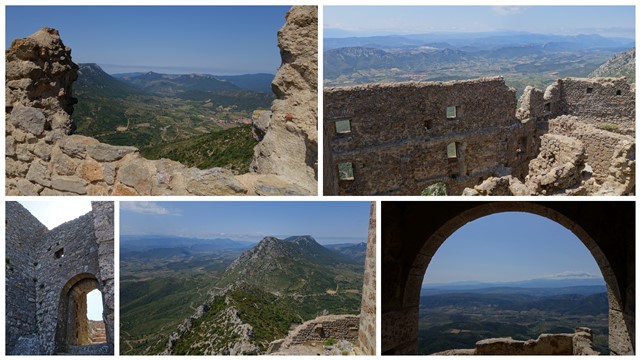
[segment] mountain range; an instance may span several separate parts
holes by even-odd
[[[219,276],[219,280],[211,284],[208,298],[198,306],[194,314],[186,318],[169,337],[163,354],[178,355],[217,354],[260,354],[265,352],[271,341],[285,337],[292,326],[324,314],[356,314],[359,310],[364,264],[321,245],[308,235],[284,238],[265,237],[257,244],[236,257]],[[181,246],[183,241],[176,241]]]
[[[369,83],[411,81],[442,81],[470,79],[486,76],[503,76],[507,85],[516,88],[518,97],[527,85],[543,89],[557,79],[564,77],[586,77],[617,53],[625,51],[635,46],[634,39],[607,37],[596,35],[566,35],[536,34],[520,32],[497,32],[493,33],[439,33],[410,35],[336,38],[324,38],[324,86],[344,86]]]

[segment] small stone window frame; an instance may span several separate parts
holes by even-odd
[[[593,88],[591,87],[587,87],[586,89],[586,93],[589,94],[593,93]]]
[[[351,120],[349,119],[340,119],[335,121],[335,128],[336,134],[350,134],[351,132]]]
[[[458,155],[459,157],[458,150],[458,144],[455,142],[450,142],[452,143],[448,143],[446,148],[447,158],[449,162],[454,162],[458,160]]]
[[[342,162],[338,164],[338,172],[339,180],[344,181],[351,181],[355,180],[355,178],[353,168],[353,164],[350,162]]]
[[[622,95],[622,91],[620,90],[616,90],[616,96],[618,96]]]
[[[551,102],[545,102],[544,105],[544,111],[549,112],[551,111]]]
[[[64,248],[61,248],[54,253],[54,257],[57,259],[63,258],[64,256]]]
[[[451,106],[447,106],[446,111],[446,118],[449,119],[456,119],[457,117],[457,106],[453,105]]]

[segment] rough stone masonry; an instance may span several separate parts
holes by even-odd
[[[275,77],[272,86],[277,98],[273,103],[271,120],[268,125],[261,124],[262,130],[267,132],[261,142],[256,145],[254,159],[249,173],[237,177],[223,167],[204,170],[187,167],[177,162],[164,159],[153,161],[142,158],[135,147],[107,145],[92,138],[73,134],[74,126],[70,116],[76,99],[72,95],[72,83],[76,80],[78,67],[71,59],[71,49],[64,45],[56,29],[43,28],[27,38],[15,40],[6,52],[6,136],[5,141],[6,195],[313,195],[317,193],[317,6],[295,6],[288,12],[286,22],[278,34],[278,44],[281,50],[282,64]]]
[[[6,295],[6,353],[12,355],[46,355],[71,353],[78,354],[114,354],[114,263],[113,202],[92,202],[92,212],[49,230],[17,202],[7,201],[6,206],[6,248],[5,271]],[[106,333],[106,343],[90,345],[90,330],[86,315],[86,294],[95,289],[101,291],[103,307],[103,317]]]
[[[627,195],[635,193],[635,89],[629,86],[624,78],[559,79],[544,92],[528,86],[522,95],[520,108],[516,108],[515,90],[506,86],[501,76],[464,81],[388,83],[329,88],[324,89],[324,193],[330,195],[418,195],[431,186],[441,183],[450,195]]]

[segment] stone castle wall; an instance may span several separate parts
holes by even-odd
[[[439,182],[445,184],[448,194],[461,194],[465,188],[482,183],[485,178],[511,175],[523,181],[529,170],[529,162],[539,155],[542,135],[560,128],[550,127],[548,119],[570,114],[580,121],[598,128],[626,133],[634,133],[635,114],[635,96],[623,78],[563,79],[548,87],[544,93],[531,87],[526,88],[521,99],[521,106],[516,110],[515,92],[507,87],[500,77],[464,81],[375,84],[324,89],[325,174],[324,193],[330,195],[418,195],[425,187]],[[613,162],[610,150],[604,154],[595,151],[606,143],[612,150],[621,138],[611,131],[594,132],[592,128],[580,127],[570,134],[586,141],[596,138],[588,153],[599,182],[609,176],[605,162]],[[340,170],[352,168],[352,176],[340,176]]]
[[[562,115],[573,115],[581,118],[581,121],[597,126],[605,123],[617,125],[620,131],[627,134],[635,134],[635,90],[630,87],[625,78],[596,78],[590,79],[576,78],[557,79],[556,83],[547,88],[545,96],[552,118]]]
[[[358,336],[358,345],[364,354],[371,355],[375,355],[376,351],[376,256],[376,206],[374,201],[371,205],[366,254],[360,317]]]
[[[32,302],[17,297],[22,293],[14,293],[14,280],[7,282],[7,313],[19,313],[31,310],[35,323],[35,327],[14,328],[8,325],[13,321],[7,316],[7,352],[23,354],[19,341],[13,340],[20,338],[31,339],[32,346],[28,351],[32,354],[51,354],[66,351],[68,345],[72,345],[68,329],[78,325],[81,330],[86,330],[87,322],[80,317],[86,317],[86,293],[94,289],[101,290],[103,303],[103,316],[107,331],[107,353],[113,353],[113,322],[114,318],[113,269],[114,264],[113,247],[113,202],[92,202],[94,211],[38,235],[38,231],[44,226],[38,222],[20,205],[14,202],[7,202],[7,214],[15,214],[31,220],[29,224],[7,218],[7,234],[17,234],[16,229],[23,227],[28,230],[32,230],[34,235],[23,237],[13,235],[8,237],[30,245],[29,250],[25,246],[19,247],[7,246],[7,258],[28,257],[32,268],[28,273],[33,275],[29,282]]]
[[[251,173],[235,176],[231,171],[221,168],[202,170],[187,167],[177,162],[164,159],[155,161],[143,159],[135,147],[106,145],[92,138],[72,134],[75,127],[71,119],[74,103],[71,88],[77,77],[78,66],[71,61],[71,49],[63,45],[57,30],[45,27],[27,38],[15,40],[6,53],[6,155],[6,195],[272,195],[312,195],[317,193],[317,47],[317,6],[297,6],[287,14],[287,23],[279,33],[279,44],[283,61],[272,86],[277,97],[272,106],[272,121],[266,128],[264,139],[256,147]]]
[[[15,202],[6,202],[6,230],[5,237],[6,245],[5,268],[6,303],[6,354],[12,354],[20,336],[37,333],[36,316],[37,303],[36,298],[36,287],[37,277],[36,273],[37,261],[34,255],[38,244],[38,240],[48,232],[47,228],[43,225],[21,205]]]
[[[404,83],[364,85],[346,88],[332,88],[324,90],[324,131],[330,145],[329,151],[333,164],[326,168],[325,192],[329,194],[360,194],[367,195],[388,194],[401,195],[418,193],[428,185],[437,182],[445,182],[452,193],[461,192],[465,184],[477,182],[477,178],[501,172],[515,160],[515,152],[509,153],[509,133],[521,125],[515,115],[516,105],[514,90],[507,87],[502,78],[485,78],[476,80],[426,83]],[[353,180],[338,180],[338,163],[351,163],[353,168]],[[339,133],[336,128],[342,121],[349,121],[351,131]],[[452,158],[448,153],[448,146],[455,142],[457,154]]]
[[[311,341],[320,342],[330,338],[348,340],[354,343],[358,337],[359,316],[350,315],[328,315],[326,316],[321,316],[303,323],[290,332],[283,342],[281,347],[286,348],[292,345],[303,344]]]

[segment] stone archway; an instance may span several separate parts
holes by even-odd
[[[384,202],[382,208],[382,351],[387,354],[413,354],[417,353],[418,312],[422,280],[431,259],[442,243],[455,231],[470,221],[492,214],[511,211],[533,213],[557,222],[573,232],[589,250],[599,267],[607,284],[609,303],[609,344],[612,354],[633,354],[635,350],[635,244],[634,222],[635,203],[631,202],[455,202]],[[617,229],[613,237],[611,229]]]
[[[76,275],[69,280],[62,289],[60,293],[56,331],[56,352],[66,352],[69,346],[87,345],[92,343],[89,321],[87,318],[87,294],[96,289],[102,292],[100,284],[94,275],[89,273],[82,273]]]

